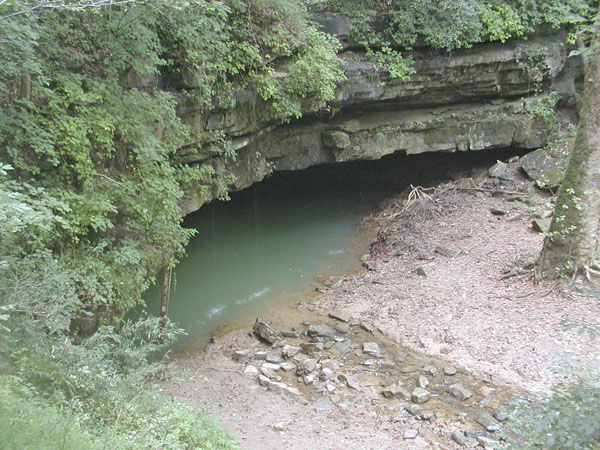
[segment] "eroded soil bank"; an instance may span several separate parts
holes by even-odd
[[[315,296],[267,319],[274,329],[285,332],[272,346],[252,336],[251,327],[224,332],[204,353],[173,362],[183,376],[160,387],[164,392],[205,408],[232,430],[244,449],[340,449],[455,448],[483,446],[498,438],[496,430],[504,425],[504,413],[510,412],[515,394],[545,391],[564,377],[554,371],[565,361],[582,368],[599,368],[600,346],[594,332],[600,329],[600,305],[598,299],[578,292],[560,283],[533,283],[533,264],[544,239],[531,225],[542,226],[551,213],[550,195],[536,189],[520,174],[517,160],[500,177],[490,178],[486,173],[427,190],[416,190],[390,202],[375,219],[378,231],[361,273],[329,281]]]

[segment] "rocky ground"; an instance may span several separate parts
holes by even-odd
[[[499,164],[479,176],[427,189],[414,189],[401,198],[392,200],[376,218],[377,238],[363,259],[364,272],[327,281],[316,298],[295,305],[288,317],[269,324],[261,322],[222,336],[203,353],[174,363],[182,376],[161,386],[163,392],[208,409],[225,426],[230,428],[244,449],[446,449],[494,445],[517,397],[547,390],[566,378],[555,370],[567,364],[586,369],[600,367],[600,303],[595,296],[583,294],[586,285],[548,282],[534,283],[534,261],[544,241],[538,230],[546,227],[551,210],[551,195],[539,190],[521,174],[518,158],[507,164]]]

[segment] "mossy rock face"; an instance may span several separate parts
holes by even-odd
[[[536,150],[524,156],[520,160],[521,166],[527,175],[540,187],[554,189],[558,187],[562,182],[566,164],[566,155],[554,152],[551,153],[547,148]]]

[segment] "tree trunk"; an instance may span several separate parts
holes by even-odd
[[[22,99],[29,100],[31,99],[31,75],[30,70],[25,68],[21,73],[21,77],[19,97]]]
[[[539,263],[539,269],[542,275],[553,279],[560,275],[585,271],[593,264],[598,248],[598,235],[600,220],[600,31],[596,29],[590,56],[586,70],[584,85],[584,98],[575,140],[568,162],[564,180],[559,190],[549,233],[545,239]]]
[[[170,296],[171,284],[172,272],[172,268],[170,265],[164,267],[163,272],[161,299],[160,311],[161,325],[162,329],[166,326],[167,320],[168,307]]]

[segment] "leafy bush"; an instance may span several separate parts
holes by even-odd
[[[575,449],[579,450],[600,448],[600,411],[598,407],[600,400],[600,387],[597,376],[577,376],[572,383],[560,387],[552,394],[543,399],[539,404],[531,408],[521,408],[507,436],[510,449],[529,449],[533,448],[550,449]]]

